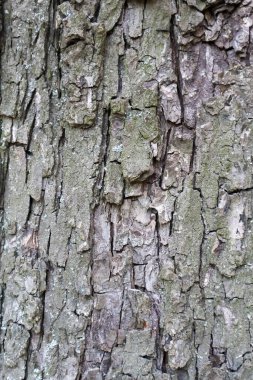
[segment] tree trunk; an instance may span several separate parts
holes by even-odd
[[[0,164],[1,268],[1,292],[0,377],[4,380],[59,380],[112,380],[253,380],[253,274],[252,204],[253,96],[252,40],[253,0],[84,0],[1,0],[1,160]]]

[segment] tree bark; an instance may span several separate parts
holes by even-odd
[[[252,177],[253,123],[253,83],[252,50],[253,0],[72,0],[1,0],[1,106],[0,216],[1,224],[0,379],[131,380],[253,380],[253,300]]]

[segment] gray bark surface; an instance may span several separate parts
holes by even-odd
[[[1,237],[0,298],[0,378],[4,380],[103,380],[253,380],[253,249],[252,218],[253,83],[252,50],[253,0],[88,0],[63,1],[53,0],[1,0],[1,7],[0,202]]]

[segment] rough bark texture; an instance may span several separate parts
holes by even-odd
[[[11,380],[27,379],[150,380],[253,380],[253,312],[252,165],[253,135],[252,0],[78,0],[74,1],[42,0],[1,0],[1,187],[1,345],[0,378]]]

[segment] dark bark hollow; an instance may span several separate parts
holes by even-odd
[[[78,0],[74,1],[42,0],[6,0],[1,2],[1,56],[0,155],[1,284],[0,377],[4,380],[78,380],[131,380],[249,380],[253,378],[252,346],[253,291],[252,188],[253,138],[252,0]]]

